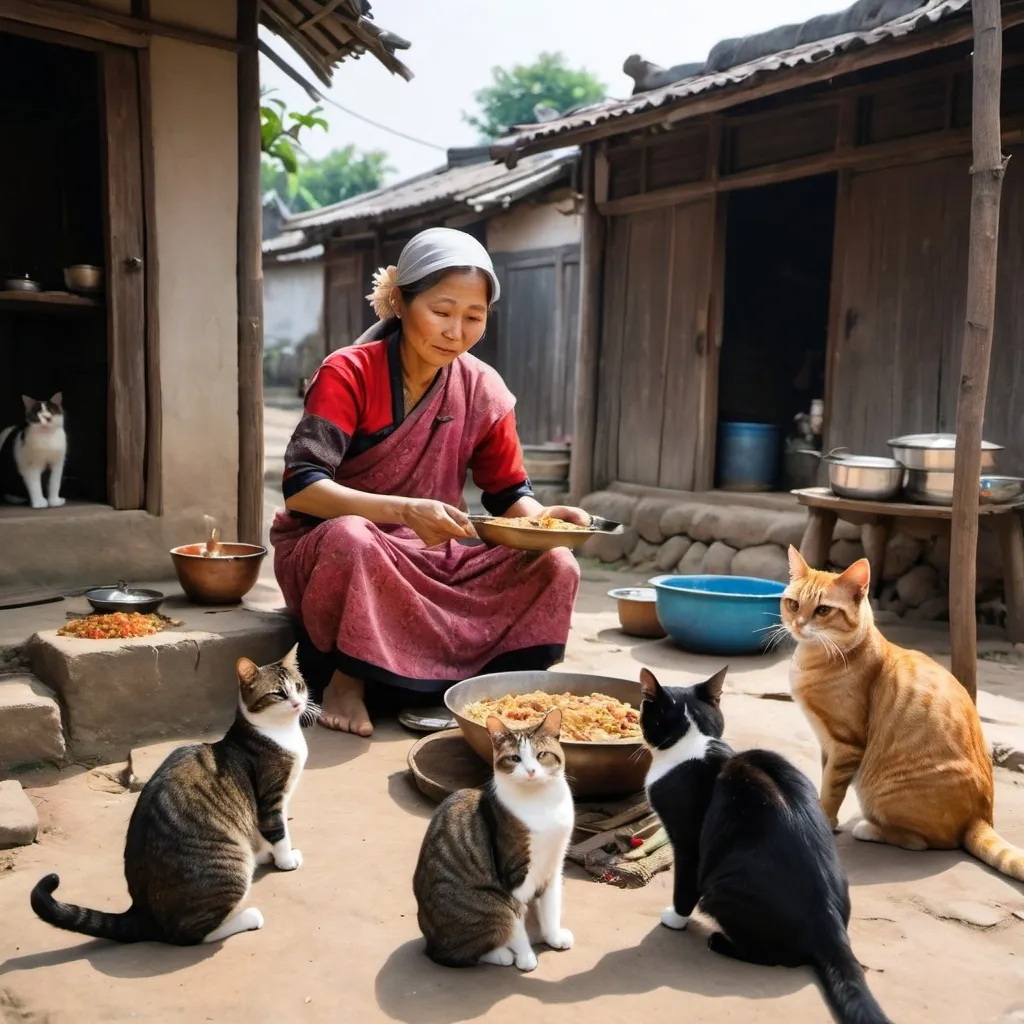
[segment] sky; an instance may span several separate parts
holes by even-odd
[[[303,149],[314,158],[343,145],[385,150],[393,170],[389,182],[443,165],[445,148],[479,143],[476,131],[464,122],[461,112],[474,110],[473,92],[490,83],[492,67],[532,62],[542,51],[563,51],[572,66],[585,68],[604,82],[611,97],[628,97],[634,84],[620,69],[632,52],[664,67],[705,58],[713,45],[723,39],[752,33],[846,8],[851,0],[641,0],[631,5],[619,0],[371,0],[375,23],[409,40],[412,46],[398,56],[416,75],[410,83],[390,73],[371,56],[345,61],[336,71],[330,96],[338,103],[373,120],[432,144],[434,148],[394,136],[327,105],[324,112],[331,130],[303,134]],[[291,108],[304,113],[313,105],[305,93],[265,57],[261,57],[262,82]],[[263,39],[315,84],[319,84],[300,58],[276,37],[262,30]]]

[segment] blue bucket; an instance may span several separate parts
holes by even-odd
[[[722,422],[719,431],[718,458],[718,487],[727,490],[755,492],[772,490],[777,482],[779,455],[779,433],[776,425],[752,423]]]

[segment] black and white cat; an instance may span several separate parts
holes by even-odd
[[[59,496],[67,447],[61,391],[44,402],[22,395],[25,408],[25,423],[20,426],[10,426],[0,432],[0,492],[5,500],[14,503],[30,502],[32,508],[58,507],[65,504],[65,499]],[[42,480],[47,473],[48,479],[45,495]]]
[[[662,912],[661,923],[672,929],[684,929],[697,906],[718,925],[708,941],[710,950],[735,959],[764,966],[810,966],[817,974],[836,1019],[844,1024],[890,1024],[869,990],[862,969],[852,951],[847,931],[850,914],[849,887],[837,856],[833,836],[810,780],[786,759],[771,751],[754,749],[736,754],[722,739],[724,721],[720,705],[726,670],[693,687],[662,687],[650,671],[642,670],[641,727],[653,759],[647,777],[648,797],[671,839],[675,858],[673,904]]]

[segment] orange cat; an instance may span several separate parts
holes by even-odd
[[[948,671],[924,654],[893,645],[876,629],[867,597],[871,572],[866,558],[859,560],[841,574],[812,570],[794,547],[789,548],[791,581],[781,600],[782,621],[798,645],[791,664],[791,688],[822,746],[821,804],[833,827],[850,782],[854,784],[864,816],[852,831],[856,839],[891,844],[911,850],[963,848],[986,864],[1015,879],[1024,880],[1024,851],[1006,842],[993,829],[994,772],[976,708],[964,688]]]

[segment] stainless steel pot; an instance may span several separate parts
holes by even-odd
[[[931,472],[935,471],[952,473],[954,468],[956,434],[932,434],[907,435],[892,439],[887,442],[895,459],[902,463],[908,470]],[[983,440],[981,468],[990,471],[995,465],[997,451],[1003,450],[1003,446]],[[915,490],[925,485],[923,480],[917,480]],[[936,486],[942,486],[941,481],[936,481]]]
[[[86,592],[85,596],[95,611],[100,613],[125,612],[151,613],[156,611],[164,601],[164,594],[160,591],[130,587],[122,580],[116,586],[95,588]]]
[[[903,484],[904,467],[898,460],[881,457],[839,454],[835,452],[821,458],[828,465],[830,487],[837,496],[855,500],[888,501],[897,497]]]
[[[905,491],[908,500],[922,504],[950,507],[953,503],[954,473],[950,471],[936,471],[908,470]],[[1024,492],[1024,480],[1018,478],[984,475],[979,480],[979,503],[984,504],[1011,504],[1019,500]]]
[[[64,269],[64,278],[66,286],[70,291],[80,293],[91,293],[101,291],[103,286],[103,273],[102,268],[91,265],[73,265]]]

